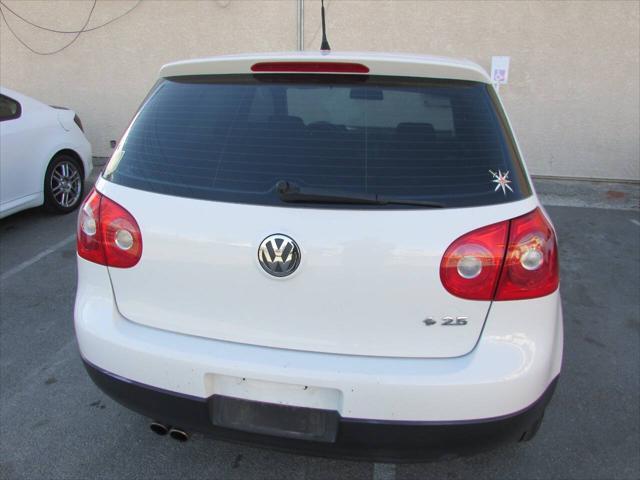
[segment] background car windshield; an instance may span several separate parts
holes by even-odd
[[[449,207],[485,205],[517,200],[530,195],[530,189],[491,87],[481,83],[393,77],[339,75],[266,75],[180,77],[162,80],[147,99],[106,169],[105,178],[122,185],[165,194],[212,200],[266,205],[301,206],[282,202],[274,189],[279,179],[294,182],[305,188],[321,189],[340,194],[377,194],[403,199],[439,201]],[[345,208],[364,208],[347,204]]]

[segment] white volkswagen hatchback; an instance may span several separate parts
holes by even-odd
[[[78,224],[78,287],[74,320],[82,357],[93,381],[118,402],[154,420],[152,430],[185,440],[193,430],[227,439],[317,454],[384,460],[427,458],[503,442],[529,440],[538,429],[561,368],[563,337],[556,240],[553,226],[535,194],[507,118],[485,71],[470,62],[441,58],[376,54],[299,53],[208,58],[165,65],[81,211]]]
[[[43,205],[51,212],[64,214],[75,210],[83,200],[84,180],[91,170],[92,149],[83,132],[82,124],[75,112],[67,108],[50,106],[12,90],[0,87],[0,218],[25,209]]]

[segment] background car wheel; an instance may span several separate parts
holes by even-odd
[[[60,154],[55,156],[48,166],[45,176],[44,191],[44,195],[45,199],[44,203],[45,209],[54,213],[64,214],[75,210],[80,204],[82,200],[84,192],[84,177],[81,164],[76,158],[66,154]]]

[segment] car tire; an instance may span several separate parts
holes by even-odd
[[[44,206],[47,211],[58,214],[65,214],[76,210],[82,201],[84,194],[84,176],[81,162],[74,157],[68,154],[58,154],[51,161],[46,171],[44,181]]]

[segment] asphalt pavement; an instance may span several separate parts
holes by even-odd
[[[96,388],[83,369],[74,335],[72,315],[76,281],[74,230],[76,215],[50,216],[37,208],[0,220],[0,479],[168,478],[293,479],[357,478],[382,480],[401,479],[482,479],[486,478],[639,479],[640,471],[640,217],[637,210],[547,206],[559,235],[565,329],[565,354],[562,376],[539,433],[531,443],[509,445],[469,458],[455,458],[429,463],[391,465],[323,459],[282,453],[227,443],[196,434],[186,444],[153,434],[148,427],[148,420],[121,407]]]

